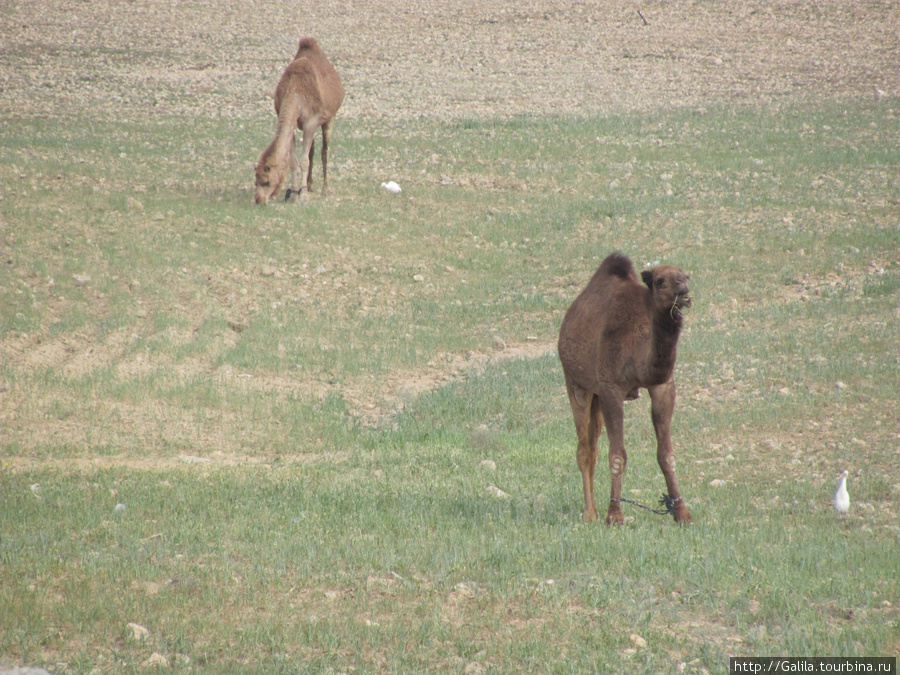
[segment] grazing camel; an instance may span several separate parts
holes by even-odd
[[[593,495],[594,473],[598,455],[598,440],[605,420],[609,442],[609,463],[611,474],[611,497],[606,520],[607,524],[623,523],[621,507],[622,476],[628,462],[624,445],[623,402],[637,397],[639,387],[647,388],[651,398],[652,419],[657,437],[657,459],[666,481],[668,495],[667,506],[678,523],[691,522],[691,516],[680,495],[675,478],[675,461],[670,430],[676,395],[673,377],[677,344],[683,323],[682,308],[691,306],[687,275],[677,268],[664,265],[643,271],[639,279],[630,258],[614,253],[605,259],[586,287],[567,311],[561,326],[558,348],[578,437],[577,462],[582,475],[585,506],[584,521],[595,521],[598,517]]]
[[[327,193],[327,154],[333,119],[344,98],[344,88],[336,71],[313,38],[302,38],[294,59],[287,67],[277,85],[274,101],[277,118],[276,137],[262,154],[256,168],[256,184],[255,203],[263,205],[278,192],[284,180],[288,163],[291,171],[291,186],[286,191],[285,200],[295,201],[297,194],[303,199],[311,187],[315,129],[322,126],[322,142],[323,194]],[[303,131],[303,144],[299,162],[296,153],[294,134],[295,126]],[[299,184],[297,178],[298,164],[301,173]]]

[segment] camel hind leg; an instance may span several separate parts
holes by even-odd
[[[617,392],[603,392],[603,399],[598,395],[598,406],[603,413],[609,445],[608,458],[611,480],[610,500],[606,520],[607,525],[617,525],[624,523],[624,517],[621,509],[622,485],[622,479],[627,466],[627,455],[624,443],[624,426],[623,403]]]
[[[312,189],[313,181],[313,176],[315,145],[315,140],[314,135],[309,148],[308,161],[309,159],[309,167],[307,175],[306,190],[309,191]]]
[[[578,438],[577,455],[577,463],[583,477],[583,492],[585,505],[583,515],[583,519],[587,522],[597,521],[598,517],[593,492],[595,471],[598,455],[598,444],[599,436],[602,430],[603,420],[596,397],[576,384],[572,383],[567,387]]]
[[[323,175],[323,181],[322,194],[326,195],[328,190],[327,185],[327,163],[328,149],[330,141],[332,128],[331,120],[322,125],[322,145],[321,156]]]
[[[311,183],[312,155],[314,147],[314,140],[315,126],[305,126],[303,129],[303,143],[299,158],[300,172],[300,184],[298,190],[302,200],[306,200]]]

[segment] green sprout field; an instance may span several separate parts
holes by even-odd
[[[897,656],[900,651],[900,92],[825,77],[816,96],[763,93],[737,97],[735,79],[684,105],[601,106],[586,93],[583,107],[541,108],[539,71],[526,70],[519,94],[482,92],[439,83],[431,95],[404,88],[403,70],[379,55],[382,75],[354,55],[380,44],[376,24],[351,9],[301,20],[261,54],[251,49],[269,25],[261,14],[242,27],[238,3],[225,2],[205,31],[228,24],[234,47],[228,85],[165,84],[160,64],[184,70],[170,44],[191,38],[162,23],[197,10],[151,3],[52,3],[57,12],[3,5],[0,73],[9,87],[0,98],[0,664],[67,673],[725,673],[730,656]],[[625,504],[625,526],[603,526],[609,483],[603,436],[596,489],[602,524],[584,524],[575,434],[555,346],[562,315],[605,256],[617,250],[639,267],[659,261],[688,271],[694,299],[679,346],[674,433],[680,487],[695,521],[688,528]],[[344,79],[349,97],[335,124],[325,199],[318,155],[308,203],[253,206],[253,165],[274,131],[270,92],[301,34],[315,33]],[[426,73],[455,39],[528,34],[552,36],[588,5],[552,2],[553,12],[509,18],[500,2],[442,8],[384,2],[423,29],[411,42]],[[626,406],[626,498],[654,505],[663,489],[646,393]],[[624,21],[649,31],[681,10],[658,3],[607,19],[617,40]],[[642,95],[664,86],[669,60],[616,55],[643,75]],[[850,4],[834,3],[810,20],[826,34],[846,11],[849,32],[868,23]],[[133,22],[92,47],[77,41],[95,21],[127,17]],[[129,78],[139,53],[158,91],[140,77],[118,103],[100,93]],[[851,512],[841,518],[830,505],[838,475],[848,469]],[[220,44],[190,44],[184,64],[215,63]],[[700,3],[707,28],[733,17],[727,3]],[[900,57],[887,40],[874,54],[872,68]],[[52,65],[83,54],[80,77]],[[51,47],[34,36],[37,29],[68,37]],[[378,186],[393,178],[404,190],[396,196]],[[228,111],[208,115],[218,97]],[[446,32],[457,9],[457,38]]]

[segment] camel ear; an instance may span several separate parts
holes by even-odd
[[[652,270],[644,270],[641,272],[641,276],[644,283],[652,290],[653,286],[652,285],[653,277]]]

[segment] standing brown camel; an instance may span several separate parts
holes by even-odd
[[[255,204],[264,204],[277,193],[284,180],[288,163],[291,171],[291,186],[286,190],[285,200],[293,200],[297,194],[304,198],[311,186],[315,130],[322,126],[322,140],[323,194],[327,193],[327,153],[333,119],[344,98],[344,88],[336,71],[313,38],[302,38],[294,59],[287,67],[277,85],[274,101],[277,118],[276,137],[262,154],[256,168],[256,183]],[[294,135],[295,126],[303,132],[303,145],[299,163],[297,158]],[[301,173],[299,184],[297,178],[298,164]]]
[[[609,442],[609,465],[612,476],[610,502],[606,520],[607,524],[623,523],[621,507],[622,476],[626,468],[627,457],[624,445],[623,404],[626,399],[637,398],[639,387],[647,388],[651,398],[652,419],[657,437],[657,460],[665,478],[668,492],[667,503],[677,522],[691,522],[691,516],[680,495],[675,478],[675,460],[670,431],[676,395],[673,377],[677,344],[683,323],[682,308],[691,306],[687,275],[676,267],[660,266],[643,271],[639,279],[630,258],[614,253],[605,259],[586,287],[567,311],[561,327],[558,348],[578,437],[577,462],[583,477],[584,520],[594,522],[598,517],[593,495],[594,473],[598,455],[598,440],[605,420]]]

